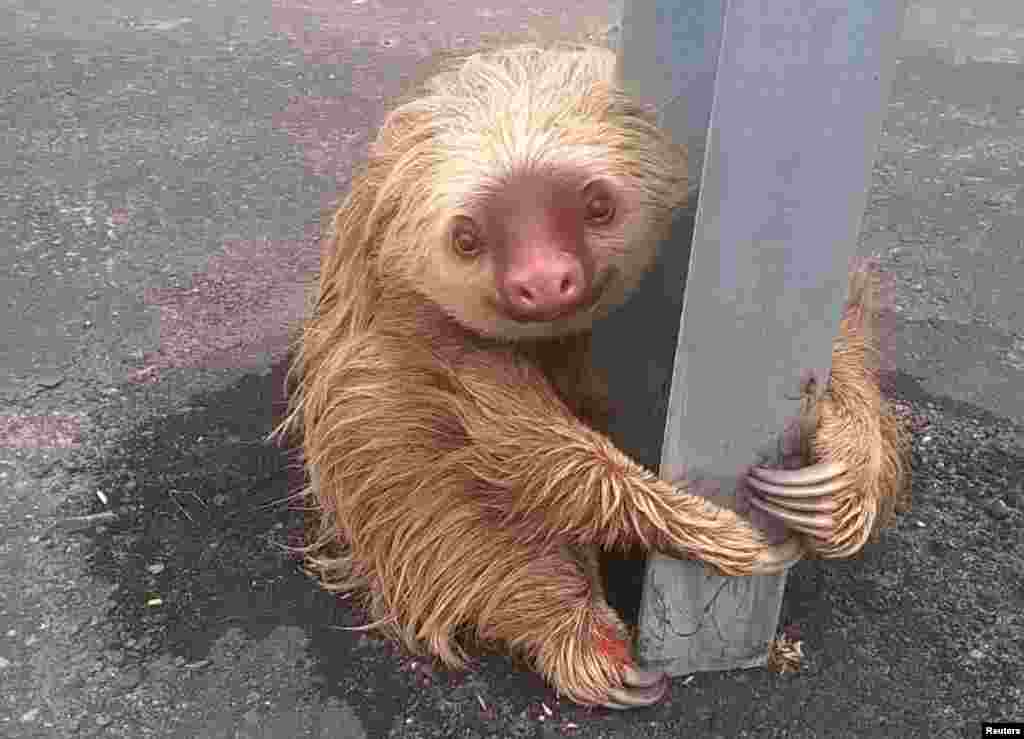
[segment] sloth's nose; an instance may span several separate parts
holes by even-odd
[[[548,255],[544,258],[517,267],[506,274],[502,287],[503,296],[510,314],[514,319],[522,321],[549,321],[567,314],[580,305],[585,295],[585,272],[580,260],[571,254],[559,253]]]

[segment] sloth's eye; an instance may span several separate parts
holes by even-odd
[[[590,184],[584,189],[586,220],[589,225],[604,225],[611,222],[615,214],[615,207],[613,199],[602,184],[594,182]]]
[[[467,217],[459,216],[452,231],[451,244],[455,253],[464,258],[471,258],[479,255],[483,248],[483,243],[475,223]]]

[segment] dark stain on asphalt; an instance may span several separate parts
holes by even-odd
[[[301,561],[286,549],[302,543],[303,515],[300,502],[287,499],[301,487],[302,477],[286,451],[265,441],[281,406],[282,364],[271,375],[249,375],[223,391],[191,397],[188,409],[125,430],[124,436],[107,451],[97,479],[109,493],[109,507],[120,512],[119,519],[94,535],[93,574],[119,584],[108,618],[116,623],[119,640],[126,645],[126,664],[144,664],[157,654],[169,653],[191,664],[209,658],[211,647],[231,628],[239,629],[253,642],[261,641],[279,626],[296,625],[307,631],[311,661],[317,664],[320,688],[329,695],[341,684],[362,686],[365,695],[344,694],[371,736],[383,735],[409,697],[410,685],[391,659],[374,659],[386,646],[342,629],[361,624],[362,612],[322,589],[301,571]]]

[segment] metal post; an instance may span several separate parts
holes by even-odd
[[[686,218],[666,245],[663,266],[624,316],[597,334],[598,356],[630,356],[629,368],[608,360],[613,396],[627,412],[612,434],[641,459],[660,446],[660,474],[667,480],[683,475],[712,480],[726,492],[735,491],[739,470],[758,460],[775,461],[779,431],[798,412],[799,379],[806,369],[826,379],[878,142],[905,4],[895,0],[626,0],[619,30],[620,74],[634,95],[659,106],[665,127],[690,145],[694,181],[701,185],[691,244]],[[762,665],[776,628],[785,577],[722,578],[700,564],[653,556],[647,564],[640,617],[640,655],[676,674]],[[658,397],[675,328],[679,328],[663,435],[650,425],[665,402]],[[640,323],[657,327],[640,350],[634,327]],[[680,316],[678,324],[658,333],[659,316]],[[665,289],[662,296],[651,295],[653,285]]]

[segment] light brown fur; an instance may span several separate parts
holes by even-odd
[[[301,432],[312,500],[320,510],[319,530],[311,543],[310,561],[329,589],[361,591],[374,623],[413,650],[433,654],[450,666],[463,664],[462,637],[502,643],[534,665],[560,692],[583,704],[603,703],[626,683],[631,654],[625,627],[604,599],[596,565],[597,551],[640,547],[703,560],[727,575],[750,574],[771,546],[745,519],[659,479],[623,454],[601,433],[606,412],[603,386],[589,364],[590,322],[623,300],[652,261],[671,217],[686,197],[686,157],[614,83],[612,55],[603,49],[562,46],[549,51],[527,46],[480,56],[428,82],[424,92],[388,116],[361,175],[335,216],[316,301],[293,366],[293,411],[283,428]],[[446,220],[519,169],[576,166],[612,179],[622,194],[623,225],[590,243],[598,260],[614,267],[614,281],[594,309],[548,325],[511,322],[484,299],[492,289],[486,267],[455,261],[445,245]],[[883,405],[869,364],[867,281],[856,278],[852,305],[836,348],[833,379],[813,448],[819,459],[837,455],[861,462],[862,485],[841,510],[851,529],[816,549],[825,556],[851,553],[882,517],[901,482],[898,429]]]
[[[811,461],[843,461],[854,478],[853,483],[836,497],[835,533],[822,542],[809,537],[805,541],[807,548],[819,556],[827,558],[848,557],[858,552],[869,539],[894,521],[895,513],[910,510],[909,441],[904,427],[880,391],[878,376],[878,321],[879,277],[875,264],[863,263],[851,272],[849,295],[840,328],[840,335],[833,347],[831,378],[826,395],[813,411],[817,417],[816,431],[809,441]]]

